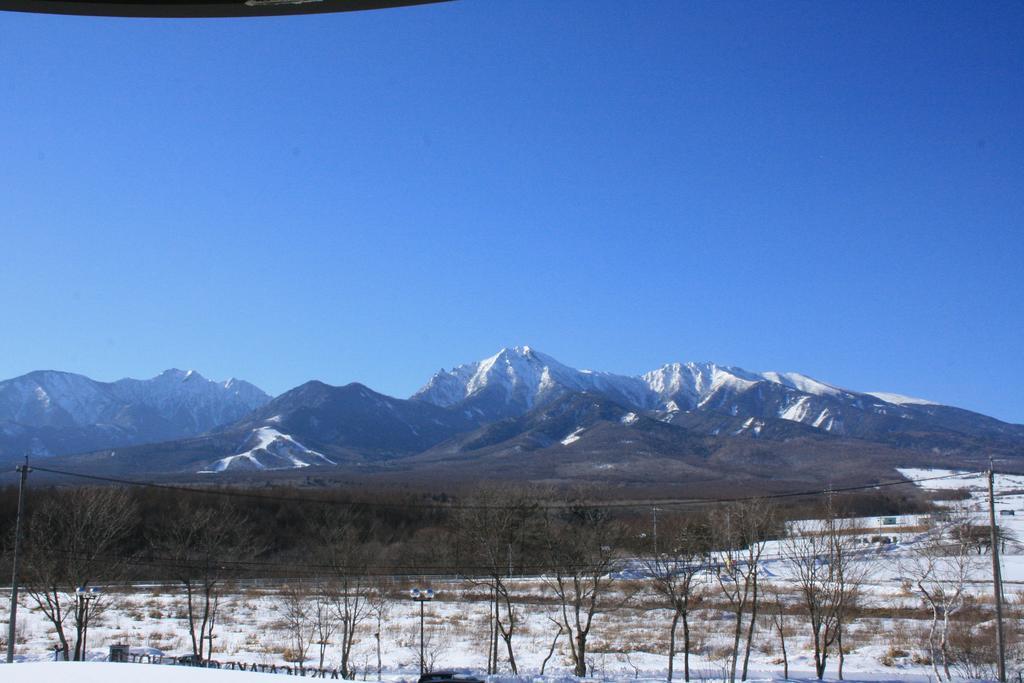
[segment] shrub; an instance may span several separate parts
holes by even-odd
[[[960,677],[972,679],[995,679],[997,652],[994,628],[988,625],[972,627],[968,624],[958,623],[952,625],[949,637],[949,645],[951,669]]]

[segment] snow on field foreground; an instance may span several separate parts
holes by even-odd
[[[847,681],[926,681],[932,669],[920,660],[927,651],[927,616],[921,609],[921,597],[907,588],[900,561],[911,556],[920,540],[918,515],[863,518],[864,533],[890,539],[861,556],[874,565],[862,599],[872,611],[858,618],[844,633]],[[624,593],[612,597],[623,606],[596,615],[589,652],[594,681],[664,681],[667,673],[667,641],[671,612],[637,602],[627,604]],[[89,628],[90,660],[104,659],[110,643],[128,643],[134,653],[177,655],[191,652],[180,591],[173,587],[152,586],[108,591],[109,605]],[[238,676],[257,676],[263,681],[268,674],[197,670],[149,664],[70,664],[41,662],[51,656],[55,636],[43,616],[23,598],[19,621],[18,664],[0,670],[0,681],[113,681],[173,677],[243,681]],[[285,606],[276,587],[253,587],[225,594],[219,614],[214,659],[226,663],[281,664],[292,637],[282,617]],[[426,630],[438,667],[481,673],[487,664],[490,605],[471,584],[437,580],[433,587],[439,593],[426,612]],[[380,634],[383,679],[390,683],[417,680],[419,645],[419,611],[406,601],[395,600],[381,623],[364,625],[354,646],[352,660],[360,680],[376,680],[376,629]],[[509,582],[521,606],[515,644],[520,671],[538,672],[550,649],[558,607],[546,599],[551,590],[542,579],[526,577]],[[730,642],[730,615],[716,608],[696,610],[690,625],[695,640],[690,672],[699,680],[722,680],[723,661]],[[998,522],[1024,540],[1024,477],[998,476],[996,482]],[[797,611],[787,618],[789,665],[794,680],[811,680],[814,664],[806,619]],[[780,680],[781,668],[777,635],[769,623],[759,623],[750,662],[754,681]],[[985,475],[965,474],[921,483],[929,489],[967,489],[969,499],[949,503],[966,506],[980,523],[987,523]],[[575,683],[566,638],[561,638],[543,677],[490,676],[489,683]],[[766,544],[761,571],[764,582],[784,589],[795,600],[792,568],[778,540]],[[1011,606],[1024,604],[1024,545],[1010,542],[1002,556],[1006,596]],[[987,556],[979,562],[966,591],[983,602],[992,591]],[[951,474],[940,470],[903,470],[905,477],[920,478]],[[623,579],[644,577],[640,561],[628,564]],[[338,668],[337,651],[332,646],[325,662],[328,668]],[[0,624],[5,626],[6,606],[0,603]],[[310,653],[305,666],[316,666],[315,653]],[[680,654],[676,660],[677,676],[682,666]],[[836,671],[832,662],[826,674]]]
[[[0,679],[7,683],[134,683],[144,680],[148,683],[209,683],[213,681],[228,683],[250,681],[257,683],[280,679],[279,677],[269,674],[188,667],[98,662],[35,662],[0,666]]]
[[[131,683],[144,680],[148,683],[241,683],[248,681],[259,683],[280,679],[281,675],[190,667],[143,664],[122,664],[102,662],[36,662],[0,666],[0,676],[5,683]],[[499,676],[484,677],[490,683],[565,683],[613,681],[630,681],[634,683],[659,683],[665,679],[624,677],[579,679],[575,677]],[[867,681],[878,683],[925,683],[927,676],[894,676],[882,674],[857,675],[844,677],[848,682]],[[760,683],[783,680],[780,675],[752,672],[747,680],[751,683]],[[816,681],[811,673],[789,677],[790,681]],[[712,680],[700,678],[692,675],[693,680]]]

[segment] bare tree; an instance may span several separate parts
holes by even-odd
[[[767,500],[753,499],[729,505],[715,515],[712,526],[713,539],[716,546],[717,563],[716,574],[722,592],[729,602],[735,616],[732,650],[729,668],[730,681],[735,681],[745,614],[749,608],[751,614],[746,635],[746,644],[741,679],[746,679],[748,665],[759,601],[758,580],[761,559],[768,534],[775,527],[774,508]]]
[[[561,623],[569,637],[570,650],[576,676],[587,676],[587,647],[594,617],[601,607],[601,601],[606,598],[612,583],[610,573],[617,548],[622,536],[622,527],[609,517],[609,511],[579,503],[560,511],[550,510],[547,516],[545,537],[549,575],[545,580],[559,599]]]
[[[863,596],[863,587],[876,567],[875,558],[877,548],[867,547],[858,549],[853,520],[845,519],[832,524],[833,532],[838,535],[834,543],[834,553],[831,561],[835,564],[838,587],[837,623],[838,629],[836,640],[838,658],[837,676],[839,680],[843,680],[843,671],[845,660],[845,650],[843,644],[843,638],[847,625],[852,619]]]
[[[552,657],[557,646],[557,643],[562,634],[565,633],[565,628],[559,620],[548,617],[549,620],[558,628],[552,640],[548,653],[542,662],[539,672],[540,677],[544,675],[546,666],[548,662]]]
[[[330,569],[329,594],[338,621],[337,632],[340,636],[341,670],[343,678],[354,678],[355,670],[351,654],[362,625],[371,615],[371,596],[374,590],[368,575],[368,567],[372,554],[370,545],[361,536],[361,530],[354,513],[348,510],[333,508],[325,511],[319,527],[322,552]]]
[[[310,597],[310,591],[300,583],[291,583],[283,586],[280,591],[283,607],[283,618],[291,639],[290,655],[287,659],[296,663],[303,667],[313,640],[316,635],[316,627]]]
[[[970,516],[963,516],[955,522],[960,528],[957,532],[958,537],[962,538],[980,555],[991,552],[991,527],[987,524],[978,524],[973,522]],[[1015,534],[1004,525],[996,525],[996,536],[1001,552],[1005,552],[1007,544],[1015,544],[1020,543]]]
[[[237,563],[256,554],[246,518],[226,506],[190,508],[183,505],[150,539],[150,544],[166,565],[173,571],[185,590],[188,624],[193,654],[201,659],[209,659],[212,655],[212,633],[225,583],[237,569]]]
[[[373,583],[371,591],[368,595],[367,602],[371,617],[375,622],[375,633],[377,666],[376,664],[377,681],[381,680],[382,672],[382,644],[383,626],[390,614],[392,606],[392,602],[388,593],[388,586],[383,578],[378,577]]]
[[[953,680],[950,670],[951,660],[949,641],[950,631],[950,618],[964,606],[966,584],[973,570],[979,566],[979,557],[970,553],[976,542],[970,532],[969,513],[962,509],[955,509],[943,524],[930,523],[910,555],[899,559],[899,570],[913,582],[914,587],[931,612],[928,644],[933,670],[937,680],[942,680],[937,663],[941,659],[945,680]]]
[[[851,521],[838,517],[830,496],[825,505],[820,519],[801,522],[792,526],[788,537],[783,545],[783,555],[793,569],[803,609],[806,613],[811,631],[816,674],[820,680],[824,675],[833,644],[839,652],[839,676],[842,677],[842,635],[845,624],[854,608],[872,564],[866,554],[876,552],[866,548],[861,551],[859,561],[856,537]]]
[[[652,587],[672,611],[669,639],[668,681],[673,680],[678,624],[683,623],[684,681],[690,681],[689,657],[691,649],[689,618],[691,610],[700,605],[704,598],[706,590],[704,579],[708,572],[710,543],[706,526],[681,518],[666,517],[663,521],[660,547],[662,551],[645,561],[647,571],[651,578]]]
[[[770,584],[767,587],[767,593],[769,597],[768,604],[770,611],[770,616],[771,622],[778,633],[784,669],[783,674],[785,680],[789,680],[788,657],[786,642],[787,632],[789,628],[786,622],[785,605],[785,601],[782,593],[777,586]]]
[[[115,580],[122,571],[126,558],[117,555],[118,548],[132,528],[135,518],[134,505],[127,492],[119,488],[70,488],[47,500],[33,513],[28,526],[29,536],[25,554],[26,592],[53,626],[63,651],[64,659],[84,660],[86,655],[83,649],[83,634],[88,627],[90,619],[102,613],[108,599],[103,593],[91,594],[89,600],[82,600],[75,589],[89,589],[100,579]],[[73,653],[70,648],[67,626],[70,621],[74,636]]]
[[[540,527],[539,507],[535,499],[522,491],[485,490],[469,500],[469,505],[461,510],[456,519],[459,545],[463,553],[463,564],[468,565],[467,579],[472,583],[488,586],[492,601],[491,615],[492,619],[488,674],[497,673],[497,649],[499,636],[504,643],[512,675],[519,674],[513,644],[513,639],[520,616],[510,584],[516,558],[525,556],[529,549],[536,541]]]
[[[423,653],[423,668],[425,673],[433,672],[442,656],[449,650],[452,644],[452,639],[449,630],[443,625],[430,620],[426,625],[423,631],[422,649]],[[411,625],[406,628],[401,643],[409,653],[413,654],[418,663],[421,650],[420,630],[418,625]]]
[[[334,608],[333,593],[328,582],[318,576],[314,583],[312,594],[311,616],[318,649],[318,665],[321,670],[324,666],[327,648],[339,626],[339,620]]]

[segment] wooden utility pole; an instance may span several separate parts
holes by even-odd
[[[27,481],[27,475],[31,471],[28,464],[28,456],[25,456],[25,461],[23,465],[17,467],[20,477],[13,556],[12,586],[11,588],[9,628],[7,645],[6,662],[13,663],[16,631],[16,621],[18,602],[20,549],[22,537],[25,492]]]
[[[1003,624],[1002,585],[999,556],[998,537],[994,504],[994,470],[991,458],[988,476],[989,511],[990,523],[990,533],[992,568],[996,617],[998,660],[998,680],[1002,683],[1006,683],[1005,662],[1005,644]]]

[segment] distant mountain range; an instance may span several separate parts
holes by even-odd
[[[149,380],[124,379],[108,383],[96,381],[81,375],[56,371],[38,371],[0,382],[0,457],[8,459],[25,454],[41,457],[183,438],[204,433],[218,426],[235,421],[270,401],[271,397],[250,383],[234,379],[223,382],[211,382],[195,372],[171,369]]]
[[[930,463],[957,467],[993,454],[1010,458],[1024,456],[1024,427],[961,409],[889,393],[850,391],[797,373],[755,372],[708,363],[673,363],[636,377],[572,368],[530,347],[512,347],[485,359],[438,372],[408,400],[388,397],[359,384],[336,387],[312,380],[273,399],[242,380],[214,383],[193,372],[170,370],[152,379],[102,383],[69,373],[37,372],[0,383],[0,458],[9,461],[25,452],[83,471],[191,477],[247,476],[294,471],[329,473],[350,477],[404,479],[525,479],[555,483],[582,480],[654,486],[672,481],[870,479],[901,465]]]

